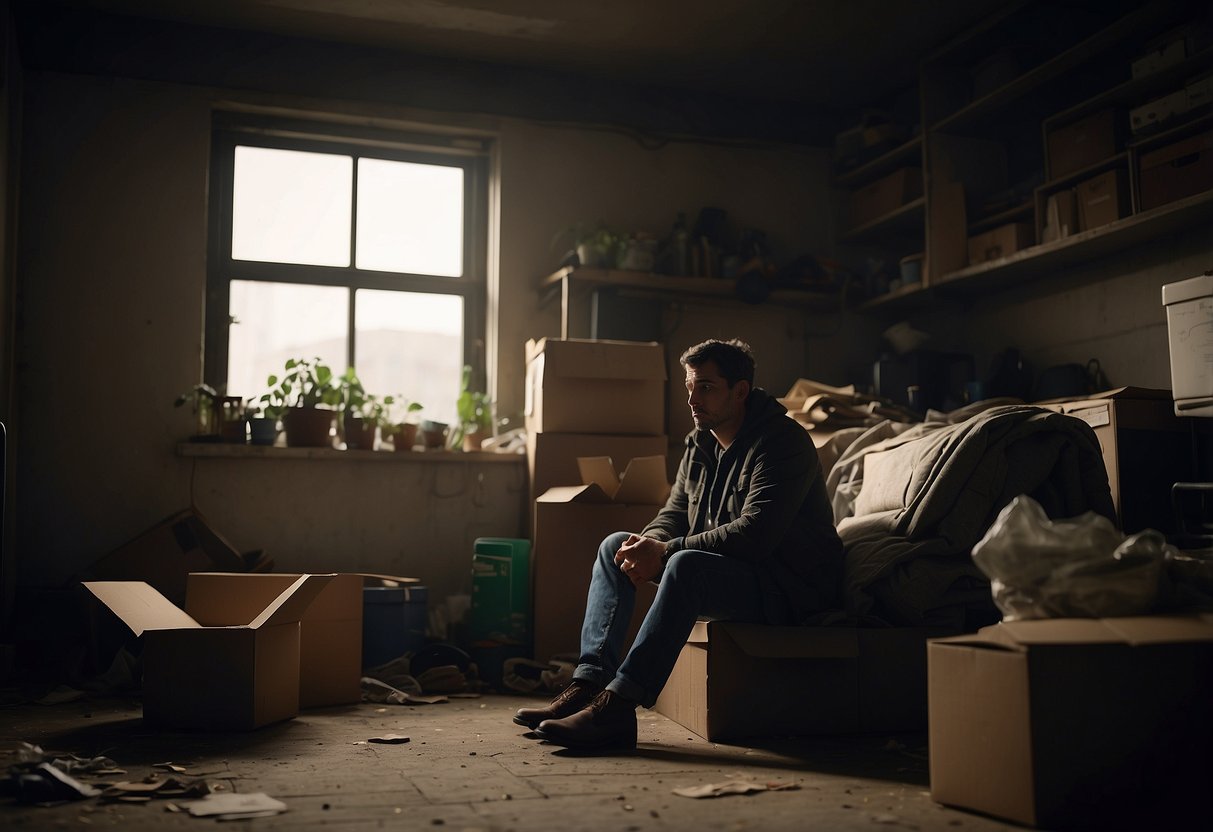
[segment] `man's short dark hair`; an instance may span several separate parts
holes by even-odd
[[[745,380],[753,387],[755,362],[751,347],[746,343],[735,338],[725,341],[710,339],[687,349],[679,359],[682,366],[698,367],[710,361],[715,363],[720,373],[732,388],[739,380]]]

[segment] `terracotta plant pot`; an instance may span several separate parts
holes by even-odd
[[[373,421],[369,422],[361,417],[352,417],[346,416],[343,421],[345,441],[347,449],[375,450],[375,438],[377,425]]]
[[[394,447],[397,452],[410,452],[416,443],[418,431],[418,425],[414,423],[403,423],[396,426],[394,434]]]
[[[465,452],[473,452],[480,451],[483,442],[489,435],[484,432],[473,432],[464,434],[462,446]]]
[[[424,447],[428,450],[444,449],[448,431],[448,424],[428,420],[422,423],[420,430]]]
[[[332,447],[331,431],[336,411],[316,408],[290,408],[283,419],[287,445],[291,447]]]

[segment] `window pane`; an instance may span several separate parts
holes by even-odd
[[[282,375],[286,361],[291,358],[319,358],[338,375],[345,371],[347,351],[346,338],[349,290],[342,287],[326,287],[232,280],[230,286],[230,313],[235,321],[230,328],[227,390],[229,394],[251,398],[258,397],[267,390],[266,381],[269,374]]]
[[[453,424],[456,415],[455,404],[460,388],[463,359],[463,300],[461,296],[368,290],[358,290],[355,302],[357,372],[369,393],[399,395],[425,406],[419,417]],[[403,421],[403,411],[392,415],[395,421]]]
[[[402,272],[457,277],[463,274],[463,172],[462,168],[361,158],[358,163],[358,207],[356,264],[359,269]]]
[[[348,266],[351,213],[352,158],[348,156],[244,146],[236,146],[235,151],[233,202],[232,254],[233,259],[331,266]]]

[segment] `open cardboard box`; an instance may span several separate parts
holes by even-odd
[[[696,623],[654,708],[709,741],[766,736],[844,734],[921,730],[926,725],[926,644],[929,637],[941,635],[940,630],[886,628],[800,627],[702,620]]]
[[[296,716],[299,710],[300,666],[300,620],[311,603],[333,579],[334,575],[300,575],[275,595],[249,620],[241,611],[211,619],[211,625],[203,625],[143,581],[89,581],[83,585],[142,639],[144,720],[157,726],[217,730],[248,730]]]
[[[591,572],[600,543],[607,535],[619,531],[638,532],[654,518],[670,492],[663,455],[631,459],[622,475],[618,475],[609,457],[578,458],[582,484],[550,488],[535,500],[535,525],[532,555],[534,658],[544,661],[559,653],[577,654]],[[655,586],[647,583],[638,588],[635,612],[628,637],[629,645],[655,594]]]
[[[302,614],[300,621],[300,660],[299,683],[300,708],[308,708],[361,702],[361,694],[364,586],[394,586],[417,583],[417,579],[360,573],[344,573],[335,575]],[[302,576],[297,573],[191,573],[186,588],[185,612],[203,626],[224,626],[231,623],[252,621],[266,606]]]
[[[1129,812],[1182,812],[1184,800],[1209,800],[1208,786],[1213,771],[1213,614],[1190,616],[1152,616],[1094,619],[1057,619],[1004,622],[968,635],[934,640],[928,645],[930,777],[932,798],[938,802],[1047,828],[1168,828],[1151,817],[1142,825],[1124,825]]]

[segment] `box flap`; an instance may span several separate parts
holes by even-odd
[[[671,489],[666,474],[666,461],[663,455],[632,458],[622,475],[617,475],[612,459],[606,456],[577,458],[579,473],[584,485],[597,485],[611,501],[626,505],[663,505]]]
[[[408,586],[420,584],[421,579],[416,577],[408,577],[388,575],[373,573],[354,573],[362,576],[364,587],[391,587]]]
[[[1213,641],[1213,616],[1205,614],[1196,616],[1142,616],[1102,619],[1106,626],[1121,637],[1125,642],[1134,645]]]
[[[620,479],[615,470],[611,457],[605,456],[598,456],[594,457],[577,457],[577,464],[582,484],[597,484],[607,496],[613,499],[619,490],[620,484]]]
[[[302,575],[265,608],[248,626],[254,629],[299,620],[307,608],[324,587],[334,578],[336,574]]]
[[[1213,617],[1206,615],[1159,615],[1095,619],[1077,618],[1044,619],[1004,622],[984,629],[978,634],[1010,639],[1023,647],[1074,644],[1108,644],[1117,643],[1133,645],[1157,644],[1202,641],[1213,641]]]
[[[620,341],[580,339],[556,339],[544,338],[537,341],[529,339],[526,351],[528,364],[538,360],[544,361],[540,374],[546,377],[557,376],[584,378],[632,379],[663,381],[667,378],[664,349],[659,342]]]
[[[536,498],[536,502],[544,503],[610,504],[614,501],[596,484],[592,483],[587,485],[552,487]]]
[[[182,610],[174,605],[155,589],[145,582],[137,581],[93,581],[82,584],[111,610],[138,636],[149,629],[199,628],[199,624]]]

